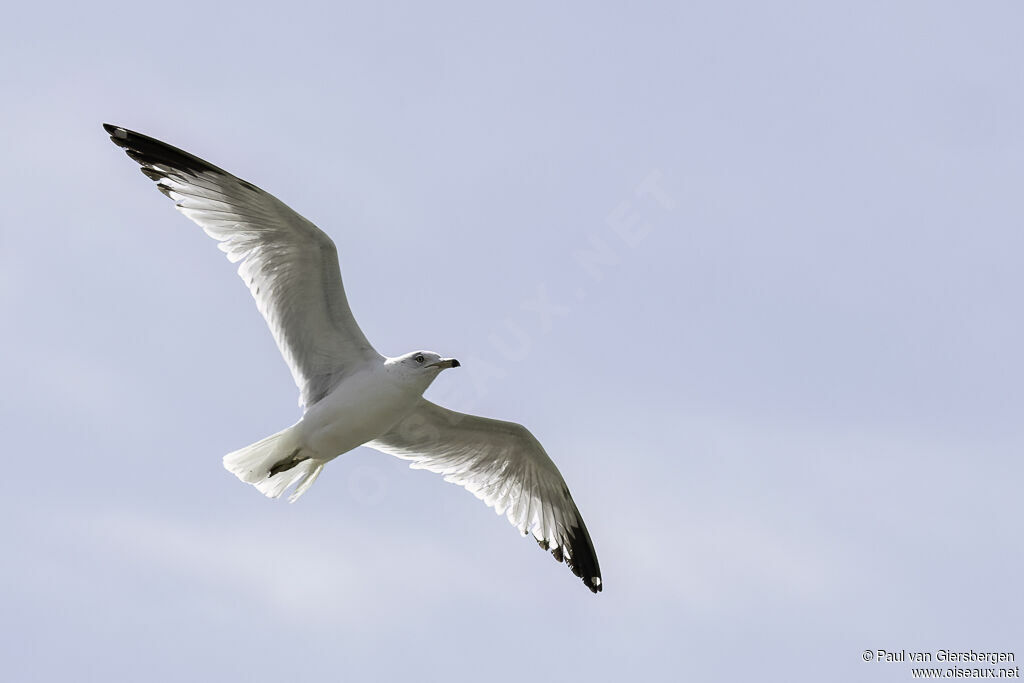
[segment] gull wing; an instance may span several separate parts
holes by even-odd
[[[141,166],[141,172],[156,182],[158,189],[174,201],[177,208],[214,238],[232,263],[240,262],[238,273],[249,288],[300,390],[300,404],[308,408],[321,399],[342,379],[365,364],[381,359],[355,321],[344,292],[335,245],[325,233],[269,193],[195,156],[157,140],[120,127],[103,124],[113,141]]]
[[[424,469],[444,475],[446,481],[460,485],[508,519],[524,536],[531,532],[542,548],[551,551],[557,561],[564,561],[594,594],[602,590],[601,575],[596,553],[584,522],[559,471],[535,437],[523,425],[455,412],[422,399],[414,411],[386,434],[366,444],[380,451],[411,461],[411,468]]]

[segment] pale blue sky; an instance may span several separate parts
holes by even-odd
[[[1021,293],[1024,60],[1019,3],[811,2],[622,5],[519,3],[499,11],[474,4],[119,4],[39,3],[4,9],[0,45],[5,143],[0,210],[0,410],[6,434],[0,649],[5,681],[215,680],[644,681],[680,680],[909,681],[909,665],[863,663],[865,648],[1016,650],[1024,658],[1022,514],[1024,374]],[[387,355],[425,347],[464,361],[427,393],[453,407],[526,423],[565,474],[597,546],[607,588],[597,596],[462,489],[363,448],[334,462],[298,505],[268,500],[221,469],[220,456],[295,421],[297,391],[249,295],[213,242],[171,206],[103,134],[104,120],[177,144],[273,192],[336,239],[351,305],[368,337]],[[586,255],[602,255],[596,277]]]

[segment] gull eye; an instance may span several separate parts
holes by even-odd
[[[414,360],[418,363],[422,364],[424,361],[424,357],[421,353],[420,355],[415,356]]]

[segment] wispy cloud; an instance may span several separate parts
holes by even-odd
[[[142,572],[159,572],[233,596],[290,622],[368,628],[388,622],[397,603],[405,609],[431,609],[450,597],[441,588],[453,577],[458,577],[461,594],[486,593],[491,589],[467,570],[467,558],[437,551],[428,541],[407,536],[395,537],[393,530],[385,542],[358,525],[349,525],[343,530],[326,523],[316,526],[279,521],[258,526],[221,520],[180,519],[141,514],[136,510],[112,510],[76,519],[68,529],[66,520],[61,520],[65,535],[70,529],[78,542],[112,549],[124,562]],[[387,549],[401,547],[403,558],[416,558],[413,566],[387,554]],[[386,585],[391,594],[384,597],[380,589]]]

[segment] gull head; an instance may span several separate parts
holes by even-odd
[[[460,362],[453,358],[443,358],[439,354],[429,351],[421,350],[411,352],[395,358],[389,359],[388,363],[402,375],[411,380],[425,380],[429,383],[444,369],[460,367]]]

